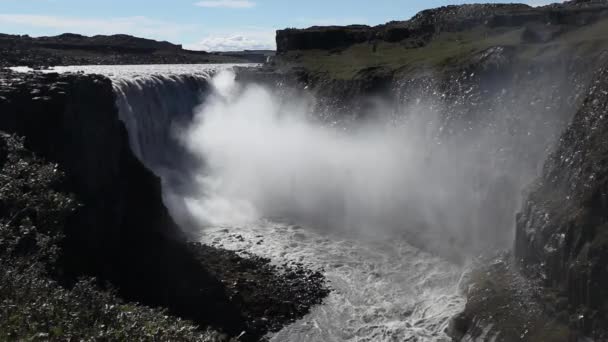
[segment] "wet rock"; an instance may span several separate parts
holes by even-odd
[[[517,272],[512,260],[507,254],[493,258],[480,260],[462,285],[466,289],[467,303],[464,311],[451,319],[446,333],[455,341],[484,341],[488,340],[499,341],[559,341],[568,342],[577,336],[576,332],[572,331],[565,322],[556,319],[554,315],[550,315],[543,307],[542,295],[546,293],[533,281],[527,279]]]
[[[594,327],[608,327],[608,270],[605,266],[608,261],[608,131],[608,65],[598,72],[587,93],[586,99],[567,130],[563,134],[557,147],[546,162],[542,176],[532,187],[517,221],[517,232],[515,248],[515,255],[522,269],[533,279],[541,280],[547,288],[564,291],[555,308],[561,312],[567,307],[573,318],[569,325],[600,340],[608,335],[604,328],[598,329]]]
[[[191,243],[190,248],[203,265],[224,284],[229,284],[225,287],[227,295],[243,315],[247,323],[247,329],[245,337],[255,339],[269,332],[276,332],[285,325],[307,314],[312,306],[320,304],[329,292],[324,276],[319,272],[306,269],[303,265],[285,265],[278,267],[271,264],[270,260],[252,255],[245,257],[239,255],[235,252],[228,251],[197,243]]]

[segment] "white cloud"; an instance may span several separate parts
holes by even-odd
[[[252,50],[274,50],[276,47],[274,30],[265,30],[251,31],[244,32],[237,32],[221,34],[212,34],[193,44],[186,44],[184,47],[191,50],[218,51],[229,51]]]
[[[208,0],[206,1],[200,1],[194,4],[199,7],[218,8],[251,8],[256,6],[255,2],[248,0]]]
[[[68,17],[41,15],[19,14],[0,14],[0,24],[7,25],[16,25],[31,28],[42,28],[55,30],[58,32],[64,32],[68,31],[84,34],[129,34],[146,37],[151,37],[159,39],[167,39],[162,37],[178,38],[181,34],[195,30],[195,27],[191,25],[184,25],[152,19],[142,16],[109,18],[105,19],[87,18]]]

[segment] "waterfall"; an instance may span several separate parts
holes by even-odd
[[[202,99],[209,87],[208,76],[196,75],[170,75],[166,76],[152,75],[145,77],[114,80],[114,86],[120,118],[125,124],[128,131],[131,148],[139,159],[150,169],[159,175],[171,169],[175,169],[175,165],[185,161],[185,156],[183,150],[179,145],[177,137],[177,128],[189,124],[192,119],[194,108],[200,104]]]
[[[163,200],[175,220],[185,232],[198,230],[197,225],[191,214],[185,209],[184,198],[191,196],[190,179],[194,176],[189,173],[199,169],[198,161],[184,149],[180,140],[180,132],[192,122],[196,108],[203,102],[210,91],[210,79],[216,70],[210,69],[203,73],[171,74],[136,76],[114,78],[113,82],[119,116],[127,128],[131,148],[146,167],[160,177],[163,188]]]

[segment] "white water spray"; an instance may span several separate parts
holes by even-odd
[[[201,190],[184,200],[188,210],[203,225],[211,226],[249,222],[268,217],[281,217],[327,230],[368,237],[400,234],[414,237],[434,251],[447,251],[446,255],[453,254],[464,245],[475,245],[484,217],[484,203],[489,190],[481,182],[495,182],[502,177],[509,183],[505,170],[499,170],[499,166],[482,162],[479,147],[488,148],[489,144],[474,136],[464,141],[441,142],[438,136],[441,132],[437,111],[431,111],[423,103],[410,107],[397,121],[378,120],[346,129],[320,124],[310,112],[310,102],[280,98],[270,90],[258,85],[241,86],[234,81],[234,74],[227,71],[219,74],[212,82],[216,90],[199,108],[193,125],[181,135],[187,148],[204,162],[193,187]],[[506,216],[513,214],[506,209]]]

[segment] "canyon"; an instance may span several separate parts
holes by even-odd
[[[421,12],[410,20],[377,26],[317,27],[277,31],[277,55],[262,65],[214,65],[130,70],[130,66],[78,67],[24,73],[4,68],[0,74],[0,130],[24,138],[21,146],[5,136],[10,151],[25,149],[66,173],[53,190],[79,203],[64,209],[59,256],[45,276],[58,282],[58,288],[73,288],[81,277],[94,277],[100,290],[115,288],[118,299],[169,310],[170,314],[242,339],[330,340],[410,338],[423,341],[567,341],[604,340],[608,338],[607,202],[608,2],[597,0],[578,0],[539,7],[497,4],[449,6]],[[129,40],[115,50],[129,55],[132,49],[160,49],[173,56],[149,62],[189,63],[203,60],[183,58],[180,46],[144,40],[129,48]],[[22,227],[26,216],[35,221],[43,217],[34,210],[12,217],[12,211],[4,209],[3,227]],[[84,49],[38,38],[33,44],[71,52]],[[82,64],[66,60],[44,59],[18,66]],[[10,208],[14,199],[3,195],[1,208]],[[0,66],[17,66],[19,58]]]

